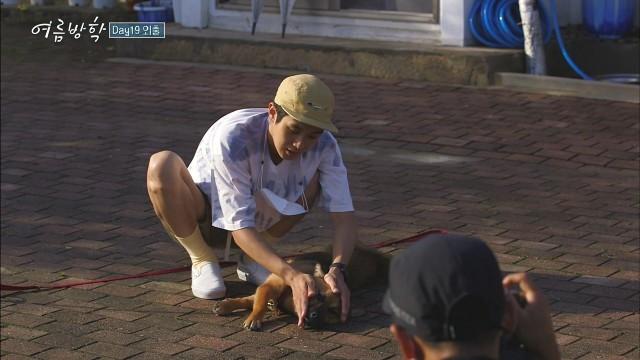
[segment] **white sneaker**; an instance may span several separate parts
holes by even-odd
[[[223,298],[226,293],[226,288],[221,273],[221,268],[217,262],[205,262],[204,264],[196,266],[192,266],[192,292],[196,297],[204,299],[216,299]]]
[[[237,274],[240,280],[250,282],[257,286],[263,284],[267,278],[271,273],[261,265],[254,261],[243,253],[242,253],[238,262],[237,269]]]

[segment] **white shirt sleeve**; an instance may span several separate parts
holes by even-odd
[[[354,211],[354,209],[348,183],[347,171],[344,165],[339,148],[335,139],[331,136],[332,142],[325,147],[322,153],[319,168],[319,180],[321,188],[321,193],[319,206],[329,212],[345,212]]]
[[[255,226],[255,220],[256,206],[254,197],[252,193],[252,184],[249,165],[249,156],[247,147],[241,142],[233,141],[228,142],[219,138],[213,141],[214,154],[213,159],[212,179],[215,183],[221,214],[213,214],[213,225],[217,227],[232,231]]]

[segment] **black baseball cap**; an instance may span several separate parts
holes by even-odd
[[[473,237],[450,234],[427,235],[392,259],[389,277],[389,287],[383,300],[383,309],[392,316],[392,321],[411,334],[429,342],[452,341],[468,341],[487,331],[500,328],[505,306],[505,299],[502,284],[502,275],[493,252],[482,240]]]

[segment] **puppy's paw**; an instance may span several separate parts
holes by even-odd
[[[262,328],[262,319],[253,319],[251,315],[244,321],[243,326],[244,328],[253,331],[260,331]]]
[[[225,300],[218,301],[214,304],[213,309],[214,314],[221,316],[226,315],[227,315],[233,312],[236,308],[235,304],[233,303],[234,299],[223,299]]]

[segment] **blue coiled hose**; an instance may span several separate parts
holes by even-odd
[[[468,19],[472,36],[479,42],[487,47],[500,48],[522,48],[524,43],[524,36],[522,28],[519,24],[520,20],[518,0],[477,0],[473,3]],[[561,36],[558,23],[555,0],[550,0],[550,14],[544,7],[541,0],[539,0],[538,5],[543,31],[543,39],[546,44],[554,32],[563,57],[570,67],[581,77],[586,80],[594,80],[576,65],[568,54]]]

